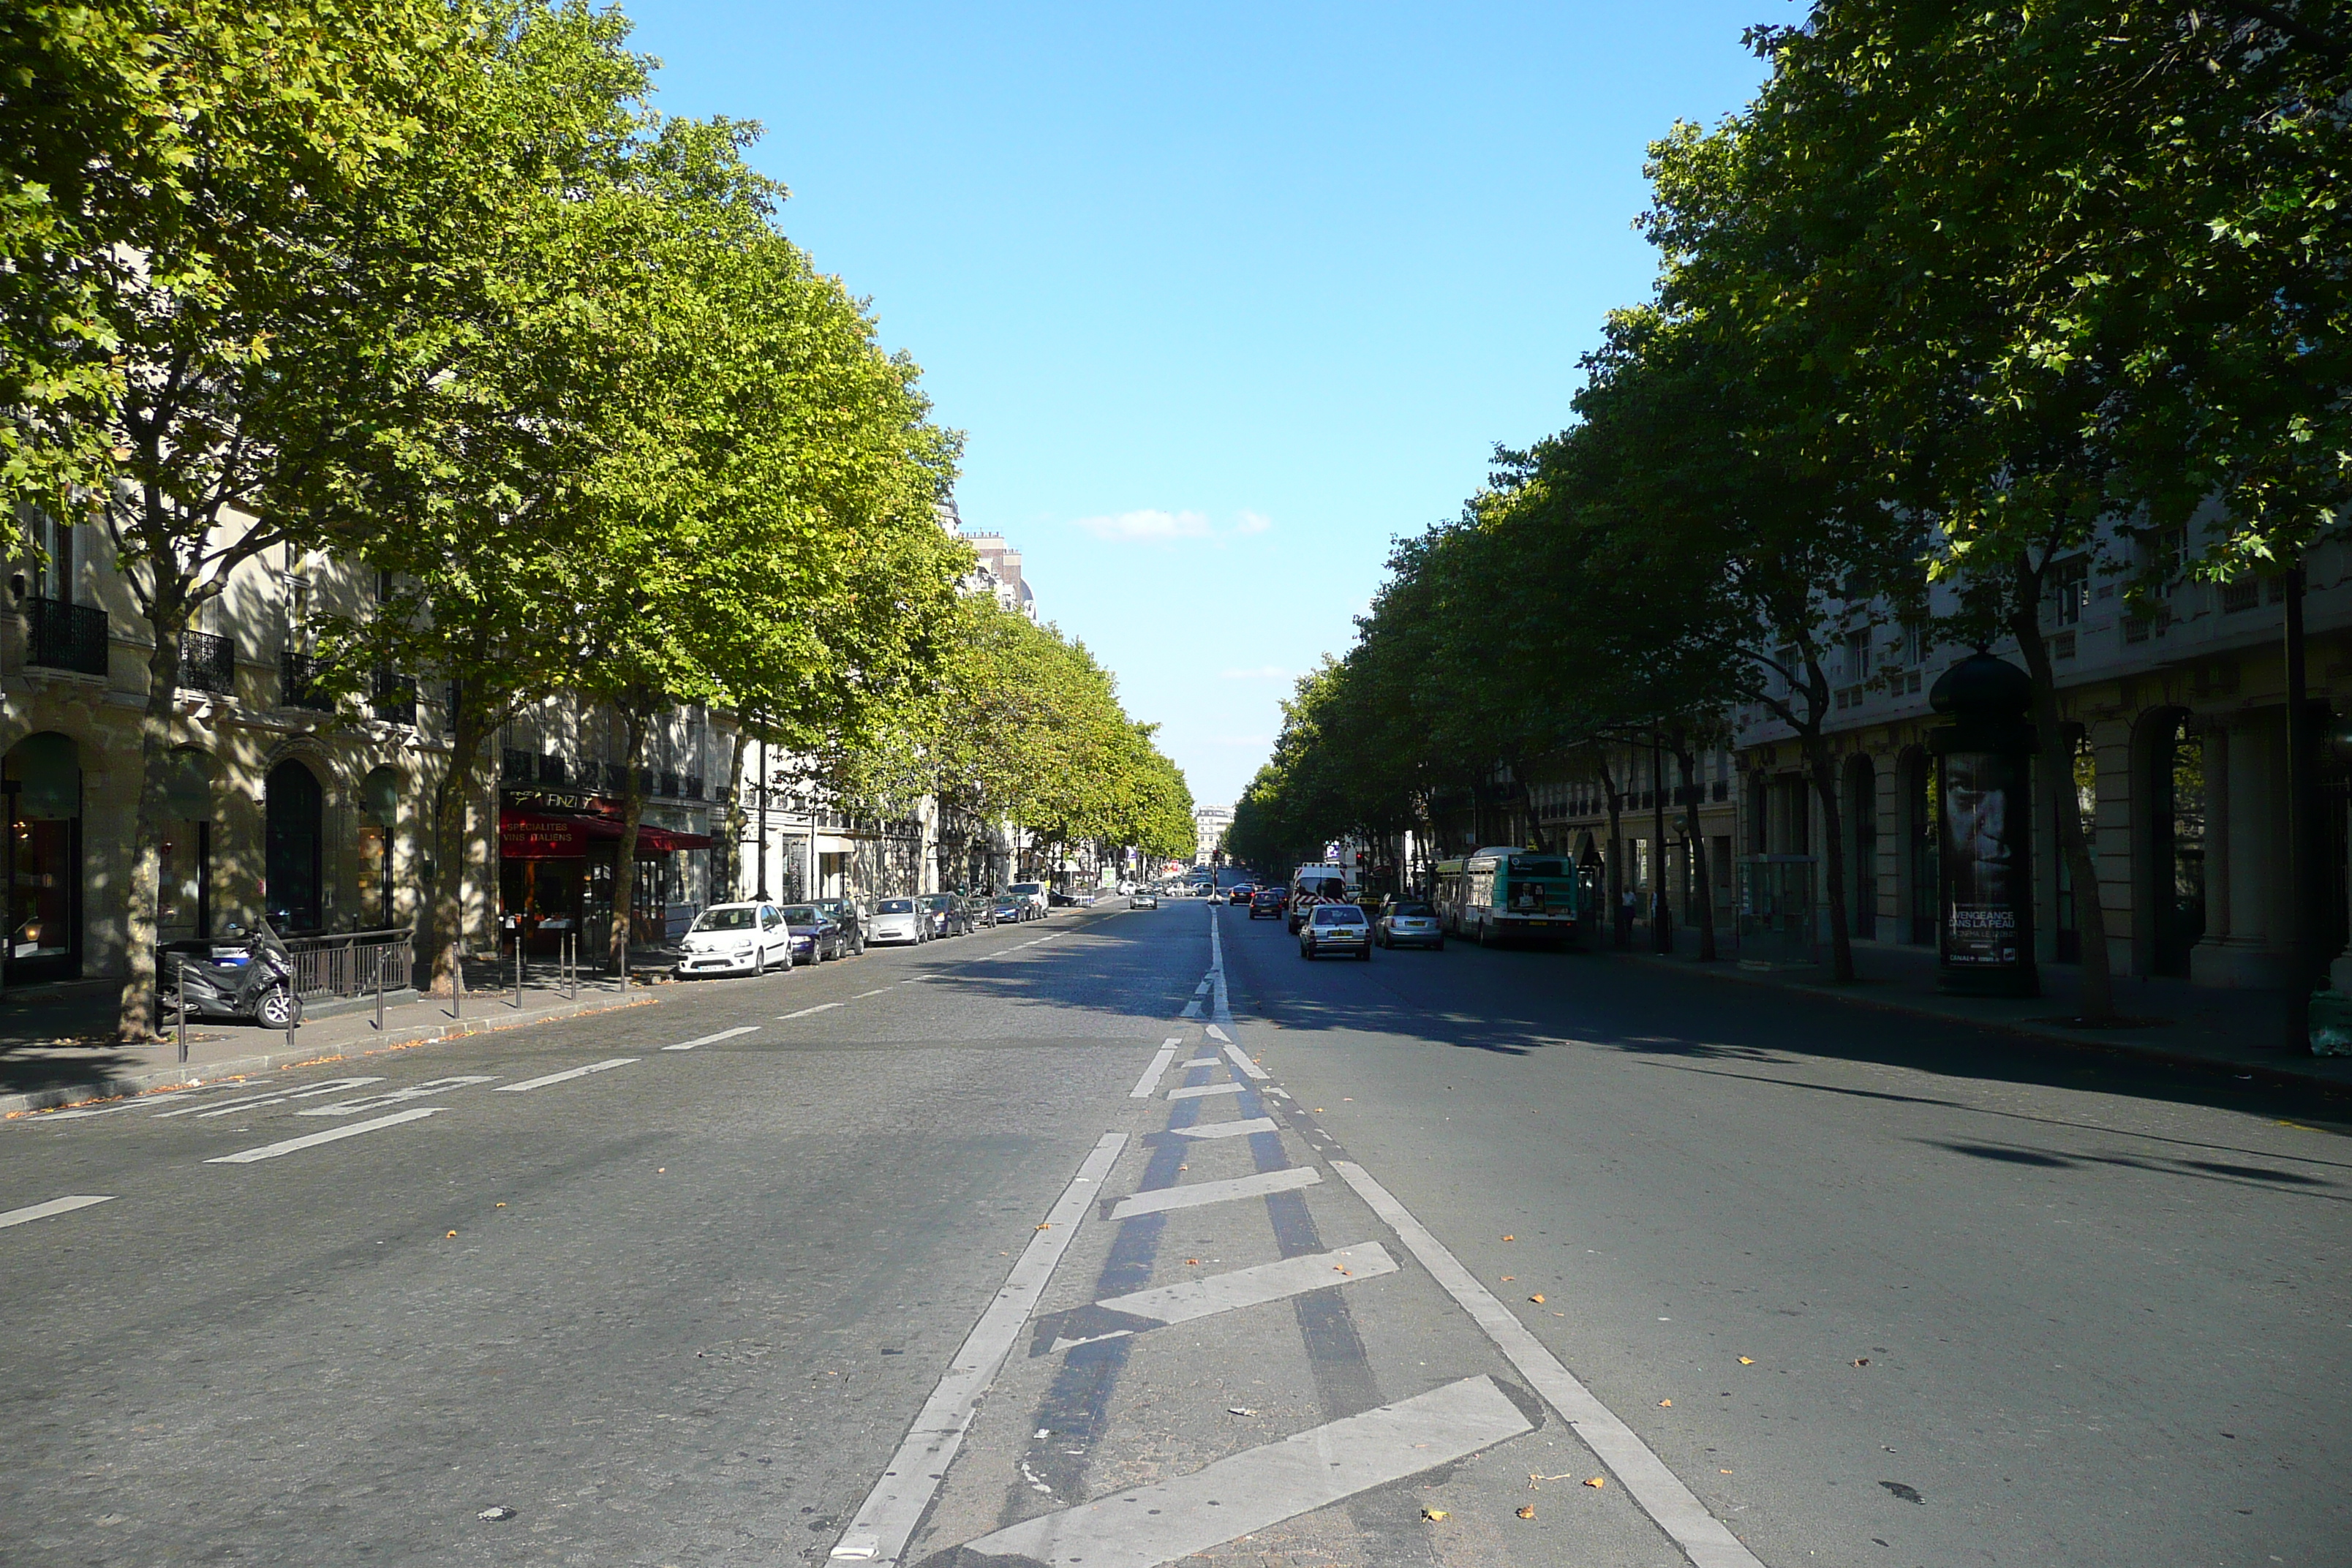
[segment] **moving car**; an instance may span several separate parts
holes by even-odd
[[[1233,885],[1227,892],[1226,900],[1229,904],[1247,905],[1255,892],[1255,885],[1246,882],[1241,882]]]
[[[1281,919],[1287,900],[1283,889],[1269,887],[1259,889],[1252,897],[1249,906],[1249,918],[1254,921],[1261,917]]]
[[[793,958],[794,963],[816,963],[847,955],[847,934],[837,920],[817,905],[801,904],[782,907],[781,912],[791,934]]]
[[[864,953],[866,943],[866,927],[862,914],[854,901],[846,899],[822,899],[814,901],[819,910],[829,914],[843,932],[846,955],[855,956]]]
[[[929,912],[921,909],[913,898],[883,898],[866,928],[867,940],[873,942],[918,945],[931,939],[931,920]]]
[[[1391,950],[1401,946],[1425,946],[1442,952],[1445,939],[1433,905],[1417,900],[1391,900],[1373,922],[1374,942]]]
[[[1160,906],[1160,896],[1156,890],[1149,888],[1137,887],[1129,894],[1129,908],[1157,910]]]
[[[794,961],[791,934],[782,912],[771,903],[740,902],[710,906],[697,916],[680,942],[680,955],[672,973],[680,979],[730,974],[760,974],[776,963],[789,969]]]
[[[1370,960],[1371,949],[1370,922],[1364,911],[1353,904],[1319,903],[1311,910],[1298,934],[1301,956],[1311,961],[1326,952],[1351,952],[1360,960]]]

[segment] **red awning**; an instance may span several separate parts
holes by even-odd
[[[688,833],[641,824],[638,831],[637,848],[640,856],[651,852],[708,848],[712,842],[709,836]]]
[[[510,808],[500,811],[501,855],[509,859],[584,858],[591,842],[617,842],[623,836],[622,824],[605,816]],[[636,846],[638,857],[709,847],[710,837],[662,828],[648,824],[640,826]]]

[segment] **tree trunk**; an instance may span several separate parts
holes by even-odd
[[[2115,1016],[2112,976],[2096,868],[2082,820],[2074,782],[2073,748],[2059,711],[2053,668],[2039,620],[2043,573],[2021,556],[2017,565],[2009,624],[2029,671],[2039,769],[2050,802],[2059,848],[2072,881],[2080,951],[2081,1013],[2084,1018],[2102,1022]]]
[[[1666,804],[1662,765],[1663,740],[1654,730],[1652,742],[1652,772],[1654,844],[1651,901],[1652,945],[1660,953],[1672,953],[1673,946],[1667,847],[1665,831]]]
[[[486,747],[495,730],[487,707],[470,683],[459,682],[455,732],[447,767],[436,787],[434,803],[436,877],[430,898],[425,900],[422,945],[429,968],[428,994],[441,997],[455,994],[463,946],[463,901],[468,846],[468,813],[477,790]]]
[[[1679,742],[1674,748],[1685,802],[1685,828],[1698,912],[1698,957],[1701,962],[1713,962],[1718,957],[1709,863],[1699,820],[1699,805],[1693,755]]]
[[[1800,731],[1802,749],[1823,816],[1822,861],[1831,930],[1832,978],[1843,984],[1856,979],[1845,890],[1842,814],[1838,799],[1835,759],[1816,721]]]
[[[123,1043],[143,1043],[156,1038],[157,931],[160,901],[161,841],[181,663],[181,635],[189,615],[176,575],[159,571],[148,617],[155,639],[148,659],[149,688],[141,717],[142,778],[135,816],[133,860],[126,900],[127,977],[121,994],[117,1034]]]
[[[753,742],[749,736],[739,730],[732,742],[724,797],[723,832],[714,837],[714,848],[724,847],[713,857],[712,875],[713,902],[734,901],[743,897],[740,873],[741,844],[749,819],[741,803],[741,778],[745,756]]]
[[[1623,797],[1604,756],[1599,766],[1607,799],[1609,824],[1609,848],[1606,863],[1606,910],[1603,914],[1604,928],[1612,931],[1615,946],[1630,945],[1630,933],[1618,926],[1618,914],[1625,890],[1622,862],[1624,840],[1622,835],[1622,812]]]
[[[635,854],[646,797],[641,756],[647,725],[646,718],[634,706],[623,708],[627,787],[625,792],[622,835],[616,848],[613,921],[608,942],[608,963],[625,988],[627,984],[626,955],[632,931],[635,884]]]

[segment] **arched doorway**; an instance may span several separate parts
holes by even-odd
[[[400,791],[403,780],[399,770],[384,764],[372,770],[362,783],[357,876],[363,923],[377,929],[389,929],[396,925],[395,861]]]
[[[25,984],[78,977],[82,961],[82,780],[76,743],[67,735],[44,731],[21,740],[0,763],[0,797],[4,797],[6,839],[5,882],[6,929],[1,947],[8,984]]]
[[[2189,973],[2190,952],[2203,935],[2206,923],[2206,750],[2202,735],[2189,728],[2188,714],[2174,710],[2159,715],[2147,752],[2145,797],[2148,802],[2148,886],[2153,921],[2151,968],[2154,974],[2184,977]]]
[[[1851,934],[1857,940],[1876,940],[1878,891],[1876,784],[1874,766],[1869,755],[1858,753],[1848,760],[1844,772],[1844,815],[1847,820],[1851,856],[1849,910]]]
[[[163,942],[200,939],[212,935],[211,873],[215,765],[209,755],[194,748],[179,748],[166,757],[163,819],[160,842],[158,936]]]
[[[266,817],[265,904],[270,921],[283,934],[316,931],[322,927],[323,794],[316,775],[301,762],[289,760],[276,766],[266,778]]]

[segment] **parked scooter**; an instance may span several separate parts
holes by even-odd
[[[179,966],[176,976],[171,962],[163,965],[158,979],[162,1005],[166,1013],[176,1012],[184,998],[190,1017],[256,1021],[272,1029],[287,1029],[299,1024],[304,1008],[294,983],[295,966],[290,953],[266,920],[236,943],[215,944],[209,957],[184,952],[166,955]]]

